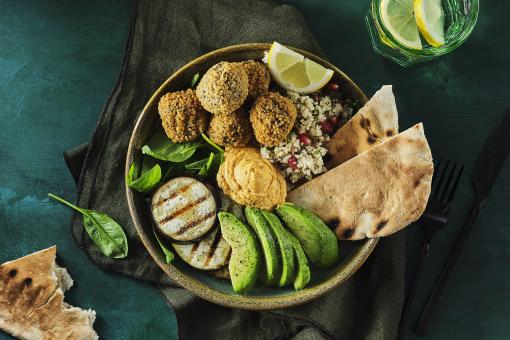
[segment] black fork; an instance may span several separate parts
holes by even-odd
[[[422,228],[423,234],[423,241],[420,256],[413,275],[409,291],[405,301],[404,308],[401,319],[397,339],[402,339],[408,324],[410,314],[417,290],[420,283],[423,270],[430,251],[431,243],[433,235],[440,229],[446,226],[450,207],[452,201],[464,168],[464,166],[459,164],[448,161],[442,164],[441,158],[436,164],[432,182],[431,194],[424,213],[418,222]]]

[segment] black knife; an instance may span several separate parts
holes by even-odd
[[[437,281],[422,313],[417,323],[415,330],[418,334],[425,335],[432,319],[437,306],[445,290],[448,281],[457,263],[470,232],[479,214],[481,208],[485,202],[510,150],[510,110],[508,110],[498,122],[482,149],[475,164],[472,176],[472,182],[476,194],[473,206],[466,219],[464,224],[446,261],[440,273]]]

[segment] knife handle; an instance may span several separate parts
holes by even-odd
[[[425,267],[425,264],[430,252],[430,239],[426,237],[423,240],[422,246],[419,259],[415,268],[412,279],[410,285],[409,291],[405,300],[405,303],[400,322],[398,331],[397,340],[404,339],[404,334],[407,328],[408,323],[411,312],[414,302],[417,290],[420,284],[423,271]]]
[[[449,279],[457,264],[465,244],[479,214],[480,209],[484,202],[482,199],[477,199],[467,217],[464,224],[446,261],[442,268],[433,290],[421,315],[416,325],[415,332],[421,335],[426,335],[429,325],[433,318],[436,309],[443,295]]]

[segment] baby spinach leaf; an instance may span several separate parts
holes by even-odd
[[[204,140],[211,146],[215,149],[222,154],[224,153],[224,150],[218,145],[211,140],[206,134],[202,133],[201,135]]]
[[[195,162],[184,165],[187,170],[199,170],[204,167],[207,163],[209,158],[207,157],[208,158],[201,159]]]
[[[192,77],[192,79],[190,83],[190,87],[192,88],[196,87],[195,86],[198,82],[200,75],[201,74],[197,73]]]
[[[142,169],[140,171],[140,163],[138,157],[133,160],[133,161],[128,172],[127,185],[131,188],[140,192],[146,193],[150,191],[160,182],[162,175],[162,170],[159,164],[156,163],[153,158],[146,157],[143,161]]]
[[[163,181],[165,181],[171,178],[171,177],[175,177],[180,173],[182,172],[183,168],[182,163],[171,163],[169,167],[165,170],[162,180]]]
[[[104,255],[114,258],[125,258],[128,253],[128,245],[126,236],[123,230],[119,224],[106,214],[86,209],[82,209],[84,225],[87,232],[96,245]]]
[[[215,156],[215,154],[211,152],[203,167],[200,170],[198,174],[200,176],[207,176],[211,167],[212,164]]]
[[[153,227],[153,232],[159,245],[163,252],[165,256],[165,262],[168,264],[170,264],[174,258],[174,256],[173,252],[166,247],[159,238],[156,232]]]
[[[127,178],[126,179],[126,184],[128,184],[135,181],[139,176],[141,171],[140,166],[140,157],[137,155],[135,155],[129,169]]]
[[[142,147],[142,153],[163,161],[178,162],[183,162],[193,156],[197,148],[201,147],[202,143],[200,141],[196,141],[180,143],[174,143],[164,134],[166,133],[159,131]]]
[[[156,164],[155,166],[145,173],[139,178],[133,182],[129,183],[129,187],[130,187],[140,192],[146,193],[151,191],[161,180],[162,172],[160,165]]]
[[[49,192],[48,196],[68,206],[82,214],[85,228],[88,234],[94,243],[104,255],[114,258],[125,258],[128,253],[128,244],[126,236],[121,226],[109,216],[104,213],[78,207],[67,201]]]

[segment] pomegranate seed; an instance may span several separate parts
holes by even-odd
[[[332,133],[334,128],[333,127],[331,123],[327,120],[324,121],[320,123],[321,129],[324,133],[330,134]]]
[[[312,97],[315,102],[319,103],[322,98],[323,97],[319,94],[313,94]]]
[[[305,145],[309,145],[311,143],[311,139],[309,137],[306,133],[302,133],[298,135],[298,139]]]
[[[338,122],[338,117],[336,116],[332,116],[328,118],[329,121],[334,127],[337,126]]]
[[[327,86],[329,90],[333,91],[337,91],[339,87],[340,86],[336,83],[332,82],[329,82]]]
[[[298,166],[296,165],[298,165],[298,161],[296,157],[295,156],[291,156],[288,160],[288,164],[291,169],[296,170]]]

